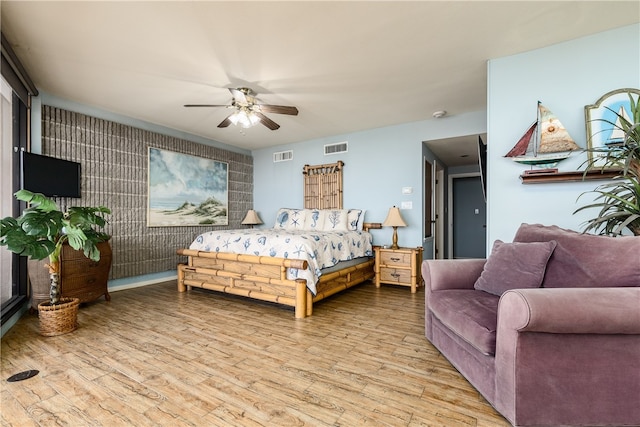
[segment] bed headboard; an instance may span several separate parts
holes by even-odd
[[[342,169],[344,164],[341,160],[336,163],[310,166],[306,164],[303,169],[304,185],[304,208],[313,209],[343,209],[343,192]]]

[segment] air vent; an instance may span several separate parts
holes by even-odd
[[[330,155],[334,154],[347,152],[348,144],[347,142],[339,142],[341,143],[330,144],[324,145],[324,154],[326,155]]]
[[[287,150],[289,151],[285,151],[273,153],[273,163],[278,162],[291,161],[293,158],[293,151],[291,150]]]

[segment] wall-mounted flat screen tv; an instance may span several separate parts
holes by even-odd
[[[79,163],[47,156],[22,151],[22,170],[22,188],[37,193],[41,193],[49,197],[58,197],[81,198],[81,164]]]

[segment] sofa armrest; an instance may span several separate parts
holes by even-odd
[[[504,293],[500,299],[498,318],[499,323],[506,322],[505,326],[521,332],[588,334],[640,334],[640,288],[552,288],[511,290]]]
[[[546,288],[511,290],[504,293],[499,301],[495,363],[495,408],[515,425],[636,425],[640,419],[640,407],[637,402],[640,391],[640,372],[637,367],[640,349],[640,287],[614,288]],[[539,408],[544,408],[543,416]],[[607,402],[601,405],[594,402]]]
[[[458,259],[450,260],[441,259],[439,260],[425,260],[422,264],[422,274],[425,284],[426,289],[430,291],[448,289],[473,289],[475,283],[482,273],[486,259]]]

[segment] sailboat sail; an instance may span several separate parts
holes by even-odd
[[[618,112],[616,117],[616,121],[609,137],[605,144],[608,145],[621,143],[625,138],[625,133],[624,128],[622,124],[622,119],[626,120],[627,123],[631,123],[631,120],[627,112],[623,106],[621,106]]]
[[[545,107],[539,104],[540,118],[541,127],[540,134],[540,139],[538,151],[540,153],[555,153],[571,151],[579,149],[579,148],[562,124],[552,112]]]
[[[558,118],[547,108],[538,101],[538,115],[537,120],[525,133],[516,144],[505,156],[517,162],[530,165],[547,166],[555,165],[560,161],[566,159],[572,151],[580,149],[579,147],[571,137]]]
[[[527,150],[531,143],[531,140],[537,127],[537,122],[534,122],[524,135],[520,139],[516,144],[504,157],[511,157],[522,156],[526,154]]]

